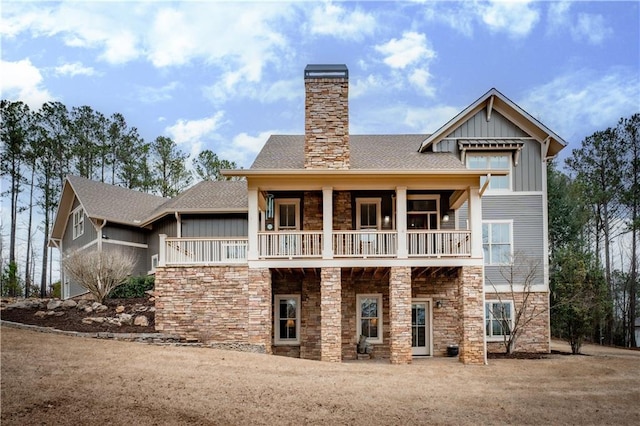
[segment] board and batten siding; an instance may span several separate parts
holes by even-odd
[[[83,211],[84,217],[84,233],[76,239],[73,239],[73,211],[81,205],[77,199],[74,199],[73,207],[67,218],[67,220],[62,243],[64,252],[72,251],[81,248],[90,243],[96,240],[97,236],[96,230],[88,216]]]
[[[175,217],[172,215],[168,215],[153,223],[153,229],[149,232],[148,232],[146,241],[148,246],[147,253],[147,264],[148,270],[151,270],[151,257],[159,253],[159,235],[164,234],[170,237],[177,237],[177,223]]]
[[[107,225],[103,228],[102,233],[106,241],[107,240],[112,240],[136,243],[142,244],[146,244],[146,238],[145,234],[142,229],[139,228],[137,229],[107,222]]]
[[[513,254],[521,256],[521,261],[531,262],[537,266],[535,284],[544,284],[544,227],[543,210],[544,206],[542,194],[514,194],[498,196],[486,195],[482,198],[482,221],[513,220],[512,232]],[[502,275],[500,266],[486,265],[485,270],[485,286],[508,284]],[[467,204],[465,203],[458,211],[458,224],[461,229],[465,229],[468,216]]]
[[[543,171],[541,154],[542,150],[541,144],[533,140],[526,140],[523,148],[521,151],[518,166],[512,166],[512,186],[514,191],[543,191],[542,175]]]
[[[135,262],[133,271],[131,276],[143,276],[147,275],[150,268],[148,265],[149,263],[147,260],[147,249],[143,248],[119,245],[109,244],[108,241],[103,241],[103,251],[119,251],[125,253],[130,253],[133,257]]]
[[[181,219],[182,225],[182,237],[187,238],[212,237],[248,237],[248,220],[246,214],[225,214],[223,215],[183,215]]]

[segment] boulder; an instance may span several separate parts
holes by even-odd
[[[93,302],[91,305],[91,307],[94,311],[97,310],[98,307],[101,306],[101,303],[97,302]]]
[[[63,302],[59,300],[50,300],[47,304],[47,310],[54,310],[57,308],[62,306]]]
[[[38,311],[33,315],[39,318],[43,318],[43,317],[47,316],[47,312],[45,311]]]
[[[76,307],[78,304],[77,302],[71,299],[69,299],[62,302],[62,306],[64,309],[68,309]]]
[[[106,318],[107,323],[111,325],[122,326],[122,323],[120,318],[110,317],[111,318]]]
[[[134,325],[139,326],[145,327],[149,325],[149,323],[148,318],[144,315],[139,315],[135,317],[134,321]]]
[[[116,307],[115,312],[118,314],[123,313],[125,311],[125,307],[122,305],[120,305]]]
[[[108,310],[108,307],[104,305],[100,304],[98,304],[98,306],[93,308],[95,312],[100,313],[100,312],[104,312]]]
[[[132,324],[133,316],[130,314],[122,313],[118,316],[122,324],[130,325]]]
[[[85,313],[91,313],[93,312],[93,308],[90,306],[85,306],[83,309]]]

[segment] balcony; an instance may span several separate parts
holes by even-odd
[[[169,266],[178,265],[195,265],[240,264],[247,262],[248,246],[248,238],[173,238],[161,236],[160,264]],[[374,231],[364,230],[362,231],[332,231],[332,257],[337,259],[398,258],[398,231]],[[323,259],[323,231],[289,231],[287,232],[258,232],[258,260],[309,259]],[[406,235],[407,249],[408,258],[467,258],[471,256],[471,231],[447,230],[423,230],[419,231],[408,231]]]

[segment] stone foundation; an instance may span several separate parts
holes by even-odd
[[[550,339],[549,298],[548,292],[537,292],[529,294],[527,307],[527,311],[532,319],[522,331],[522,333],[516,342],[515,351],[521,352],[544,353],[550,353]],[[506,353],[506,348],[504,342],[501,338],[499,341],[487,341],[487,351],[490,353]],[[523,309],[524,297],[524,293],[514,293],[514,311]],[[498,296],[494,293],[486,293],[485,300],[499,300]],[[510,293],[504,294],[499,295],[503,301],[510,301],[512,298]]]
[[[321,316],[320,335],[321,361],[339,362],[342,360],[341,351],[341,318],[341,268],[321,268],[320,304]]]
[[[158,332],[175,334],[185,339],[195,339],[203,343],[233,346],[253,347],[256,352],[270,353],[270,283],[267,270],[256,270],[250,273],[248,266],[230,266],[200,267],[191,266],[187,267],[160,267],[156,269],[155,284],[156,303],[155,326]]]

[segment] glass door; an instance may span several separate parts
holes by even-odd
[[[412,304],[412,355],[416,356],[425,355],[430,355],[430,349],[431,345],[430,338],[430,301],[414,301]]]

